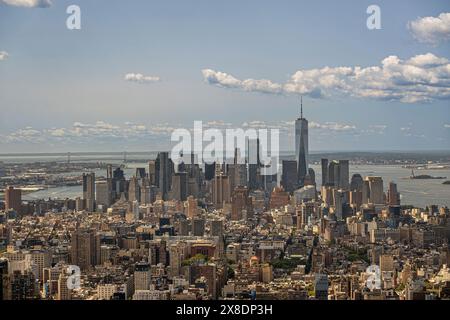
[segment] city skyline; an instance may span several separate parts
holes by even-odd
[[[0,108],[10,116],[0,118],[0,153],[48,152],[169,150],[170,132],[177,128],[192,128],[193,120],[201,120],[208,126],[220,129],[230,127],[254,128],[281,127],[280,148],[285,151],[294,151],[293,119],[297,116],[300,95],[304,96],[305,113],[309,121],[310,151],[450,150],[449,74],[448,18],[449,6],[439,1],[421,2],[380,2],[382,30],[367,30],[366,23],[368,2],[336,4],[328,1],[320,4],[288,1],[280,6],[265,1],[221,4],[201,2],[195,8],[179,2],[135,2],[134,6],[126,6],[121,1],[101,2],[76,1],[82,12],[82,30],[68,30],[65,26],[67,1],[0,1]],[[387,87],[377,91],[376,82],[386,82]],[[433,26],[426,25],[423,17],[433,17]],[[360,86],[369,79],[375,82],[367,87]],[[31,8],[38,5],[46,8]]]

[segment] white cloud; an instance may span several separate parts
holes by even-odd
[[[3,3],[12,6],[24,7],[31,8],[46,8],[51,6],[53,1],[49,0],[0,0],[0,3]]]
[[[160,77],[156,76],[146,76],[140,73],[127,73],[124,78],[127,81],[141,83],[149,83],[158,82],[160,81]]]
[[[9,54],[5,51],[0,51],[0,61],[5,60],[8,58]]]
[[[408,23],[408,27],[411,32],[416,40],[423,43],[427,43],[431,44],[436,45],[441,42],[444,42],[450,40],[450,13],[442,13],[437,17],[430,17],[432,16],[417,19]]]
[[[335,95],[343,95],[361,98],[395,101],[406,103],[429,102],[438,99],[450,99],[450,62],[445,58],[438,57],[431,53],[414,56],[408,60],[403,60],[396,56],[389,56],[382,60],[379,66],[362,67],[358,66],[350,67],[329,67],[296,71],[284,84],[278,84],[265,79],[259,80],[250,79],[240,80],[229,74],[208,69],[202,70],[204,80],[209,84],[225,88],[236,88],[245,91],[278,94],[297,94],[306,95],[317,98]]]
[[[446,128],[450,128],[450,124],[444,124],[445,129]]]

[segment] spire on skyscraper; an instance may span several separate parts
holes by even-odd
[[[301,110],[300,119],[303,119],[303,108],[302,99],[302,95],[301,98]]]

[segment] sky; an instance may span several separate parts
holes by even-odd
[[[282,150],[293,150],[293,122],[299,115],[300,96],[303,96],[304,115],[310,121],[309,142],[311,151],[404,150],[450,150],[450,3],[446,1],[399,0],[395,1],[365,0],[328,1],[200,0],[190,1],[98,0],[94,1],[34,0],[0,0],[0,153],[91,151],[143,151],[169,148],[171,132],[177,128],[193,129],[194,121],[203,121],[205,128],[280,128]],[[81,30],[71,30],[66,27],[67,6],[78,5],[81,11]],[[381,29],[368,30],[366,22],[370,15],[366,11],[371,4],[379,5]]]

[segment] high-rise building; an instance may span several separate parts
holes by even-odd
[[[72,264],[79,266],[81,270],[86,270],[100,263],[100,236],[95,230],[91,229],[78,228],[73,234],[71,238],[71,258]]]
[[[140,188],[138,180],[139,179],[135,176],[134,176],[130,178],[128,185],[128,200],[131,202],[136,201],[140,202]]]
[[[213,205],[217,208],[222,208],[224,203],[229,203],[230,201],[230,191],[231,193],[230,187],[229,180],[228,176],[223,174],[222,172],[217,172],[216,170],[216,175],[213,181],[213,193]]]
[[[135,265],[134,280],[135,291],[136,290],[148,290],[151,282],[151,272],[149,263],[141,262]]]
[[[358,191],[362,192],[363,186],[363,179],[361,175],[359,174],[353,174],[351,179],[350,188],[351,191]]]
[[[5,207],[6,211],[11,210],[13,210],[20,214],[22,210],[22,194],[21,189],[16,189],[12,186],[8,186],[5,190]]]
[[[321,159],[322,171],[322,185],[328,185],[347,190],[350,186],[349,181],[349,160],[333,160],[329,162],[328,159]],[[325,175],[326,179],[323,179]]]
[[[326,186],[324,185],[328,184],[328,159],[324,158],[321,159],[321,163],[322,181],[322,186]]]
[[[0,301],[4,300],[8,300],[11,299],[10,294],[11,293],[9,273],[8,264],[8,260],[6,259],[0,259]]]
[[[154,160],[150,160],[148,164],[148,176],[150,185],[156,185],[156,161]]]
[[[197,199],[192,196],[189,196],[187,199],[187,217],[192,219],[193,218],[196,216],[197,216],[197,210],[198,212],[197,205]]]
[[[171,187],[171,177],[174,171],[174,165],[172,161],[169,157],[169,152],[160,152],[157,157],[155,165],[156,177],[156,185],[158,186],[163,200],[167,199],[169,191]]]
[[[315,298],[318,300],[328,300],[328,286],[329,288],[328,280],[328,276],[325,274],[316,274],[315,277],[314,287],[315,291]]]
[[[210,181],[213,179],[214,179],[215,174],[215,170],[216,164],[215,162],[211,163],[205,163],[205,171],[204,176],[205,174],[205,180]]]
[[[203,237],[205,233],[205,219],[201,218],[194,218],[192,221],[192,231],[194,236],[198,236]]]
[[[369,196],[369,203],[377,205],[381,205],[384,204],[384,196],[383,185],[383,181],[381,177],[371,176],[369,176],[364,179],[368,182]],[[363,192],[363,201],[364,199],[364,190]]]
[[[95,209],[95,173],[89,173],[87,174],[83,173],[82,179],[83,195],[83,199],[85,203],[86,209],[92,213]]]
[[[297,167],[297,163],[294,159],[294,161],[290,160],[283,160],[282,163],[282,173],[281,184],[286,191],[290,193],[297,189],[298,183]]]
[[[390,206],[396,206],[400,205],[400,195],[397,189],[397,184],[393,182],[390,182],[389,184],[388,191],[387,195],[388,195],[387,199],[389,207]]]
[[[247,155],[248,171],[248,185],[251,190],[255,190],[261,188],[260,173],[259,175],[261,165],[260,160],[260,146],[259,139],[248,139]]]
[[[232,205],[231,220],[241,220],[243,217],[243,210],[246,210],[246,217],[249,218],[253,215],[252,200],[249,196],[249,191],[247,187],[238,187],[233,190]]]
[[[298,181],[300,186],[303,186],[305,176],[308,174],[309,157],[308,140],[308,122],[303,116],[303,111],[302,100],[301,102],[301,108],[300,117],[295,122],[295,152],[297,163],[297,167]]]
[[[106,179],[108,180],[101,181],[97,181],[95,182],[96,188],[95,186],[96,194],[96,204],[108,207],[111,206],[112,202],[112,179]]]
[[[217,236],[222,237],[223,233],[223,220],[222,220],[215,219],[210,221],[210,232],[211,236]]]
[[[185,201],[187,197],[188,185],[187,173],[185,172],[178,172],[172,175],[172,181],[171,185],[172,187],[171,194],[171,198],[177,200],[181,201]]]

